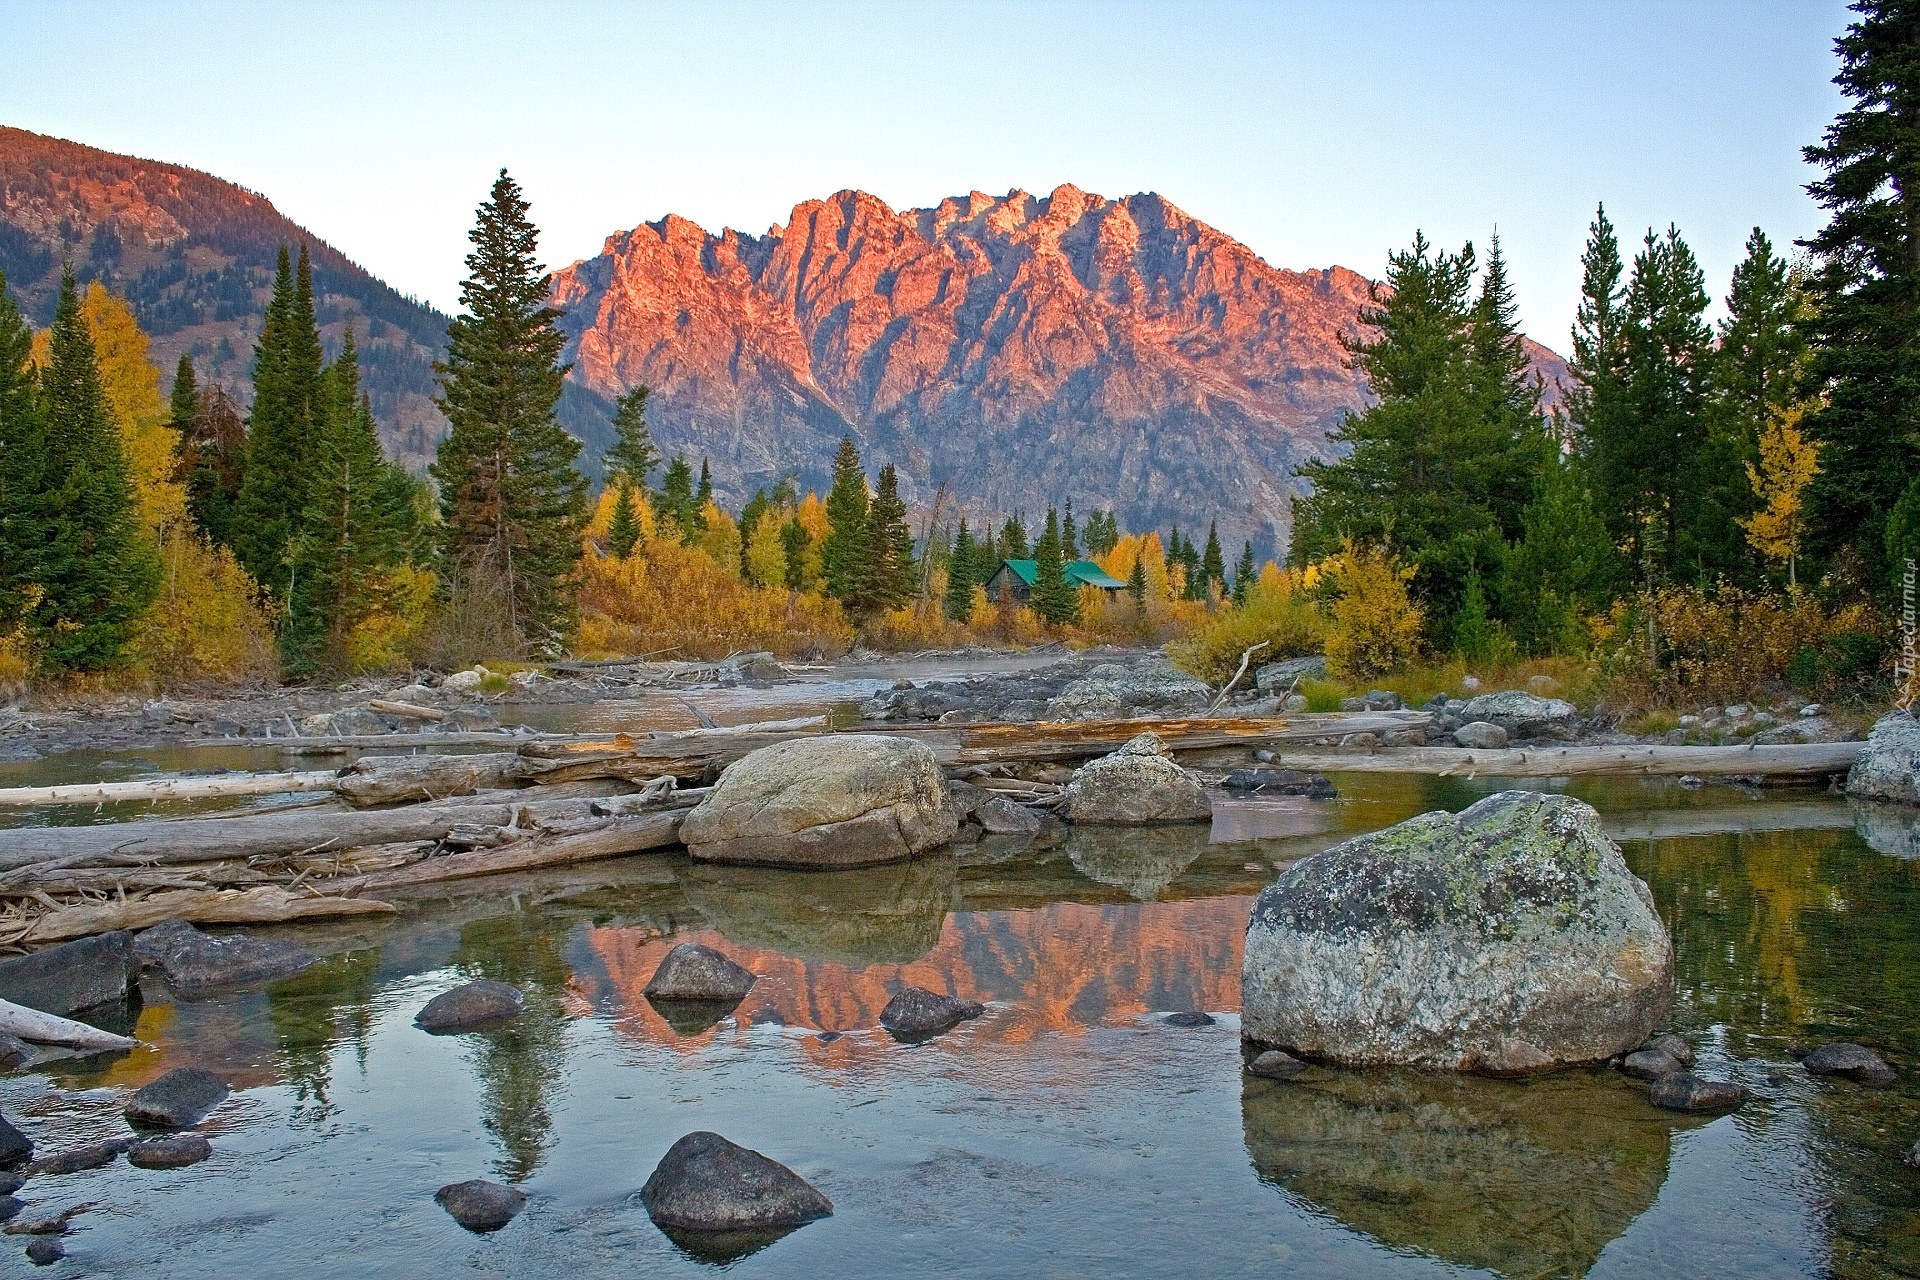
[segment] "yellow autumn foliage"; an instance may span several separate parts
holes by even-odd
[[[1401,566],[1383,551],[1360,546],[1348,539],[1341,553],[1321,565],[1315,578],[1330,575],[1338,593],[1332,605],[1324,652],[1331,676],[1362,682],[1402,667],[1418,656],[1423,625],[1423,613],[1412,601],[1406,587],[1415,570]]]
[[[405,670],[419,638],[430,624],[439,583],[438,575],[429,569],[403,563],[370,584],[369,598],[378,602],[370,613],[360,619],[347,634],[345,649],[348,668],[355,672]]]
[[[1263,569],[1245,607],[1223,609],[1183,639],[1166,646],[1177,666],[1218,686],[1233,677],[1243,653],[1264,642],[1264,646],[1252,654],[1248,667],[1321,652],[1328,628],[1316,601],[1301,585],[1301,573],[1281,569],[1270,561]]]
[[[1797,582],[1795,563],[1804,528],[1803,510],[1805,490],[1820,472],[1818,464],[1819,442],[1806,439],[1798,425],[1816,401],[1803,401],[1771,414],[1758,439],[1761,465],[1745,464],[1750,487],[1764,505],[1750,517],[1741,519],[1751,545],[1764,557],[1787,565],[1790,584]]]

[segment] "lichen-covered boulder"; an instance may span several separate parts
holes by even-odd
[[[1134,662],[1099,664],[1061,690],[1047,705],[1047,716],[1058,721],[1075,721],[1189,715],[1205,711],[1214,695],[1207,683],[1177,670],[1163,657]]]
[[[835,734],[796,739],[755,750],[725,770],[709,796],[684,819],[680,834],[693,859],[818,868],[862,866],[908,858],[951,841],[959,824],[950,807],[947,785],[930,749],[905,739],[878,735]]]
[[[1849,796],[1920,806],[1920,724],[1909,713],[1897,710],[1880,717],[1870,732],[1865,749],[1849,771],[1845,787]]]
[[[1260,693],[1282,693],[1307,680],[1324,680],[1328,676],[1324,656],[1316,654],[1268,663],[1257,668],[1254,674],[1255,686]]]
[[[1523,691],[1509,690],[1482,694],[1468,701],[1461,715],[1462,723],[1487,722],[1504,729],[1513,738],[1539,737],[1569,727],[1577,714],[1577,708],[1568,701],[1540,697]]]
[[[1140,734],[1109,755],[1092,760],[1075,771],[1066,786],[1066,816],[1075,824],[1136,826],[1163,823],[1203,822],[1211,818],[1211,803],[1198,779],[1175,762],[1163,741],[1151,732]]]
[[[1673,948],[1645,884],[1630,873],[1592,808],[1569,797],[1511,790],[1485,799],[1456,815],[1436,811],[1342,844],[1299,863],[1260,895],[1251,914],[1243,962],[1243,1035],[1304,1057],[1354,1065],[1396,1065],[1518,1074],[1610,1058],[1639,1046],[1667,1015],[1673,996]]]

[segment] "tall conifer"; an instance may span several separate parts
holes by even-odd
[[[1032,609],[1048,624],[1061,625],[1077,621],[1078,611],[1077,591],[1063,576],[1063,550],[1057,513],[1050,506],[1042,532],[1034,547],[1035,579],[1030,598]]]
[[[651,391],[644,384],[633,388],[618,399],[613,420],[615,439],[604,457],[604,467],[610,483],[624,478],[629,485],[644,489],[648,476],[660,463],[661,459],[653,441],[644,411]]]
[[[1203,595],[1209,584],[1214,585],[1225,591],[1228,586],[1223,551],[1217,532],[1217,522],[1210,522],[1209,537],[1201,563],[1200,575],[1203,581],[1202,589]]]
[[[263,330],[256,346],[255,391],[245,473],[234,505],[234,549],[244,568],[284,606],[290,586],[292,546],[299,536],[311,485],[308,463],[321,410],[323,357],[316,325],[310,257],[302,245],[295,270],[283,245]]]
[[[44,437],[36,394],[36,378],[31,364],[32,332],[8,291],[4,273],[0,271],[0,632],[10,631],[21,622],[35,578],[38,549],[38,496],[44,465]]]
[[[460,298],[466,311],[450,324],[448,359],[440,366],[441,406],[450,424],[431,473],[439,484],[446,558],[456,573],[501,584],[509,629],[522,646],[544,652],[560,649],[576,622],[570,572],[581,554],[579,532],[585,520],[585,481],[573,467],[581,445],[561,428],[555,416],[567,368],[558,361],[565,340],[554,324],[560,313],[546,304],[551,279],[537,260],[537,236],[520,189],[502,169],[478,215]]]
[[[977,576],[975,543],[964,516],[961,521],[949,556],[947,586],[944,598],[944,613],[951,620],[964,623],[970,619]]]
[[[820,552],[827,593],[846,602],[859,593],[862,572],[868,556],[867,547],[869,492],[858,452],[850,438],[843,438],[833,462],[831,487],[825,504],[828,529]]]
[[[1251,541],[1243,543],[1243,550],[1236,565],[1231,593],[1232,601],[1236,607],[1245,607],[1250,599],[1252,589],[1257,577],[1257,569]]]
[[[874,611],[899,608],[912,599],[917,576],[913,540],[907,521],[907,509],[898,492],[897,474],[893,463],[882,466],[869,507],[860,585],[854,605]]]

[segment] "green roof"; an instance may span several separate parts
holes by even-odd
[[[1063,565],[1063,577],[1076,585],[1092,586],[1110,590],[1124,589],[1126,584],[1110,576],[1094,562],[1086,560],[1076,560]],[[1008,559],[1003,562],[1003,566],[1009,569],[1029,588],[1035,584],[1037,577],[1037,562],[1031,559],[1021,560]]]

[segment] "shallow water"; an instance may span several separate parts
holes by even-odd
[[[1242,1076],[1236,1019],[1241,940],[1251,900],[1280,864],[1431,807],[1462,808],[1495,783],[1352,775],[1339,802],[1224,806],[1213,830],[1077,831],[1032,845],[985,843],[946,857],[859,872],[805,873],[702,867],[669,855],[455,887],[393,919],[284,929],[328,956],[313,970],[260,992],[185,1004],[153,989],[136,1025],[148,1049],[0,1081],[0,1106],[49,1148],[119,1131],[124,1092],[176,1065],[212,1066],[237,1088],[208,1124],[217,1155],[200,1167],[164,1174],[125,1166],[34,1180],[23,1193],[37,1209],[94,1201],[69,1238],[64,1274],[164,1276],[679,1275],[799,1276],[1878,1275],[1920,1273],[1920,1178],[1898,1158],[1920,1134],[1920,1093],[1908,1077],[1888,1091],[1810,1080],[1785,1055],[1794,1041],[1858,1036],[1904,1065],[1920,1058],[1920,864],[1875,852],[1843,800],[1622,781],[1568,788],[1599,806],[1674,930],[1679,970],[1675,1025],[1702,1049],[1703,1072],[1747,1082],[1758,1097],[1738,1114],[1708,1121],[1656,1111],[1632,1083],[1605,1072],[1566,1072],[1530,1083],[1322,1069],[1285,1085]],[[690,1256],[652,1227],[634,1194],[672,1140],[707,1127],[792,1165],[832,1197],[837,1212],[726,1265]],[[744,1003],[710,1029],[674,1028],[639,993],[666,948],[688,938],[720,947],[762,976]],[[529,992],[529,1013],[494,1035],[430,1038],[410,1017],[436,992],[478,975],[516,982]],[[911,983],[988,1001],[987,1016],[922,1045],[899,1045],[875,1027],[889,993]],[[514,1179],[532,1197],[528,1211],[495,1236],[467,1235],[431,1199],[436,1186],[472,1177]],[[1213,1027],[1173,1029],[1155,1013],[1211,1010]]]

